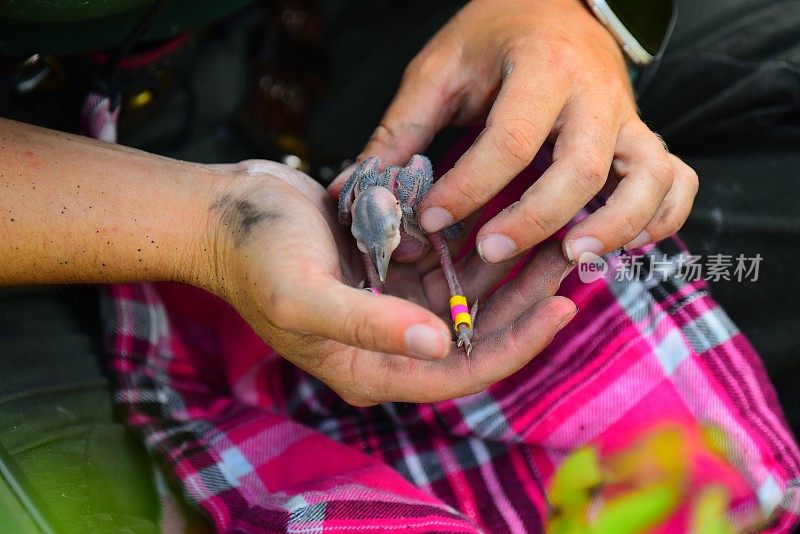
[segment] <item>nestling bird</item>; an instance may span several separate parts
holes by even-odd
[[[382,169],[380,159],[375,157],[369,158],[362,162],[350,177],[340,192],[338,208],[339,221],[350,228],[364,259],[370,289],[380,293],[385,282],[390,261],[411,262],[418,260],[433,246],[439,256],[451,296],[450,305],[454,328],[457,333],[459,347],[464,346],[468,355],[471,351],[471,342],[477,309],[477,302],[469,310],[452,261],[445,237],[452,238],[460,231],[460,224],[429,235],[418,225],[417,206],[433,184],[433,173],[431,163],[426,156],[414,155],[405,167],[391,166]]]

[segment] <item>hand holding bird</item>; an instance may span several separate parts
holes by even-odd
[[[475,393],[516,371],[541,351],[575,313],[575,305],[568,299],[554,296],[568,265],[555,246],[546,248],[512,281],[481,302],[481,320],[473,332],[474,349],[469,357],[453,343],[446,297],[450,293],[441,267],[430,269],[421,263],[392,263],[384,294],[376,295],[355,287],[364,277],[362,255],[352,237],[338,221],[335,203],[322,187],[305,175],[274,162],[250,161],[236,165],[215,167],[225,178],[216,196],[211,245],[218,264],[209,270],[217,279],[208,285],[229,301],[269,346],[301,368],[320,379],[351,404],[362,406],[391,401],[431,402]],[[486,264],[474,253],[453,264],[465,294],[471,301],[483,296],[500,282],[511,266]]]

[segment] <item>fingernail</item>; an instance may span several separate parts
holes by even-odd
[[[405,333],[405,340],[406,346],[411,353],[421,358],[430,359],[440,359],[446,355],[445,350],[447,345],[440,331],[433,327],[421,324],[417,324],[408,328]]]
[[[582,254],[587,253],[600,254],[603,249],[603,244],[597,239],[593,237],[588,236],[569,241],[566,246],[567,259],[572,263],[579,261]]]
[[[432,207],[434,208],[429,208],[422,212],[419,218],[419,222],[424,230],[430,233],[435,232],[454,224],[455,221],[452,215],[445,209],[438,207]]]
[[[570,273],[574,270],[575,266],[575,264],[570,264],[564,272],[560,280],[560,283],[564,283],[563,282]]]
[[[343,170],[332,180],[331,184],[335,183],[341,180],[345,180],[350,177],[360,164],[358,162],[354,162],[348,166]]]
[[[577,307],[574,311],[569,314],[565,315],[562,319],[558,327],[557,326],[557,331],[559,331],[563,329],[576,315],[579,310]]]
[[[625,250],[628,250],[640,247],[650,243],[651,239],[649,232],[647,230],[643,230],[638,236],[624,247]]]
[[[478,245],[478,251],[484,262],[492,264],[504,261],[516,255],[517,253],[517,245],[509,238],[502,234],[491,234],[480,241]]]

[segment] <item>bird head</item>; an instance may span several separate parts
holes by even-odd
[[[374,186],[368,188],[355,198],[352,208],[352,216],[351,231],[360,250],[369,255],[379,275],[381,282],[385,282],[390,259],[392,254],[399,244],[401,239],[400,229],[402,214],[399,202],[391,190],[382,186]]]

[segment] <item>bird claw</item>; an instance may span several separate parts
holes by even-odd
[[[476,299],[470,311],[471,321],[471,328],[463,324],[459,326],[457,338],[458,338],[457,345],[458,348],[464,347],[468,357],[470,355],[473,347],[471,341],[474,332],[476,315],[477,315],[478,305],[478,300]]]
[[[468,357],[472,350],[471,338],[474,330],[462,327],[459,332],[457,345],[459,348],[464,347]]]

